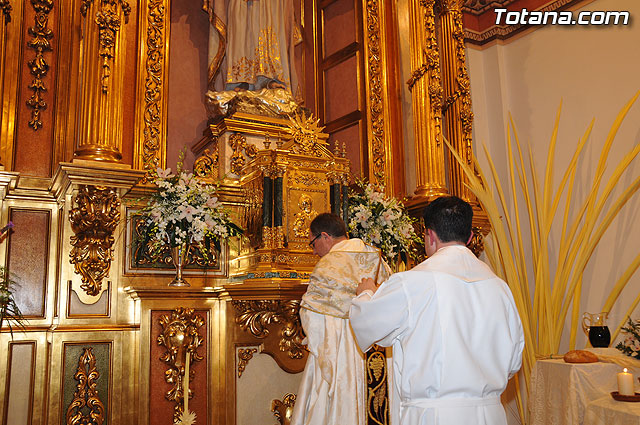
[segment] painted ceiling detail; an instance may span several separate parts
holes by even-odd
[[[462,5],[465,42],[473,44],[482,45],[494,40],[505,40],[526,29],[531,27],[531,25],[496,25],[496,8],[505,8],[509,11],[519,11],[526,9],[529,11],[560,11],[578,3],[584,2],[584,0],[464,0]]]

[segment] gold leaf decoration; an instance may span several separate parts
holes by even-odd
[[[98,392],[96,388],[99,375],[96,365],[96,360],[91,347],[83,348],[83,353],[79,359],[77,371],[74,377],[78,382],[72,401],[66,412],[66,425],[102,425],[105,419],[105,409],[104,405],[98,396]]]
[[[70,263],[74,265],[74,271],[82,276],[82,283],[81,287],[88,295],[95,296],[101,292],[102,279],[108,274],[113,256],[114,231],[120,220],[120,200],[114,189],[99,186],[81,185],[74,200],[75,206],[69,211],[69,219],[75,235],[71,237],[71,243],[73,247],[70,253]]]
[[[240,378],[245,369],[247,364],[252,359],[254,354],[258,351],[256,348],[252,348],[244,349],[240,348],[238,351],[238,366],[237,368],[238,378]]]
[[[294,407],[296,399],[296,395],[292,393],[288,393],[284,396],[282,401],[276,399],[272,400],[271,406],[271,410],[274,414],[278,420],[280,425],[290,425]]]
[[[128,17],[131,12],[131,7],[125,0],[102,0],[100,4],[101,8],[96,14],[95,21],[99,29],[99,40],[100,46],[99,51],[99,55],[102,59],[102,64],[101,87],[103,93],[107,94],[109,85],[109,78],[111,74],[111,62],[115,56],[116,37],[121,25],[121,15],[123,15],[126,24],[128,21]],[[86,16],[89,7],[93,2],[93,0],[83,0],[81,7],[82,16]]]
[[[36,51],[36,57],[29,61],[28,65],[30,72],[35,78],[28,87],[34,91],[32,96],[26,101],[27,106],[33,109],[31,115],[31,119],[27,125],[37,131],[43,124],[40,118],[40,114],[42,110],[46,109],[47,105],[43,97],[43,93],[47,91],[43,80],[48,72],[49,66],[44,57],[44,53],[52,50],[50,41],[53,37],[53,32],[48,26],[48,16],[53,6],[53,0],[30,0],[35,12],[35,25],[28,29],[29,34],[34,38],[28,42],[28,46]],[[7,13],[6,8],[3,12]]]
[[[179,307],[170,314],[162,315],[159,320],[163,332],[156,338],[158,343],[167,349],[159,359],[167,364],[169,368],[165,372],[165,381],[173,386],[165,395],[166,400],[175,402],[173,423],[177,422],[181,417],[184,410],[184,396],[192,398],[192,390],[189,388],[189,394],[184,394],[184,377],[187,352],[190,356],[191,362],[189,381],[193,380],[195,362],[203,360],[204,356],[198,355],[197,350],[203,343],[203,339],[197,330],[205,324],[202,316],[195,313],[194,309]]]
[[[212,154],[209,149],[205,149],[203,155],[196,159],[193,169],[194,175],[200,177],[205,178],[209,178],[218,179],[219,152],[218,154],[217,143],[216,148]]]
[[[279,347],[280,351],[286,352],[291,359],[298,359],[302,358],[306,349],[302,344],[304,334],[298,313],[300,302],[299,300],[257,300],[243,301],[235,300],[231,303],[237,311],[236,323],[239,324],[242,330],[248,331],[254,336],[261,339],[266,338],[270,333],[268,326],[276,323],[281,324]]]

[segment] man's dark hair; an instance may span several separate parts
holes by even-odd
[[[455,196],[444,196],[436,199],[429,203],[425,208],[423,212],[423,217],[425,229],[432,229],[443,243],[455,241],[466,244],[471,234],[473,210],[469,203]]]
[[[313,236],[316,236],[325,231],[329,235],[335,237],[346,236],[347,234],[346,226],[343,220],[338,215],[331,213],[321,213],[312,220],[310,224],[310,230]]]

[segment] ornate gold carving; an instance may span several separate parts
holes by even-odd
[[[381,44],[380,15],[380,2],[377,0],[370,0],[366,2],[367,13],[366,19],[368,50],[368,60],[369,108],[371,124],[371,146],[373,169],[373,176],[376,185],[385,186],[385,163],[384,122],[385,116],[383,102],[383,84]]]
[[[235,174],[240,175],[244,166],[246,162],[243,154],[243,150],[246,146],[246,138],[243,134],[239,133],[233,133],[229,138],[229,144],[233,150],[233,152],[230,158],[230,168],[231,172]]]
[[[301,359],[306,349],[302,344],[304,334],[298,313],[300,304],[299,300],[281,300],[241,301],[235,300],[231,303],[237,311],[237,316],[235,320],[242,330],[250,332],[255,337],[261,339],[266,338],[270,332],[268,326],[272,324],[281,324],[279,347],[280,351],[286,352],[289,358],[294,359]]]
[[[49,65],[45,60],[43,53],[52,50],[50,41],[53,37],[53,31],[48,27],[48,16],[53,6],[53,0],[30,0],[35,12],[35,26],[29,28],[28,31],[33,38],[27,45],[36,51],[36,57],[28,62],[29,69],[34,78],[29,87],[34,91],[33,95],[26,101],[27,106],[33,109],[31,115],[31,119],[28,124],[32,128],[37,131],[42,125],[40,118],[40,114],[42,110],[46,109],[47,105],[42,95],[46,90],[43,79],[49,71]],[[8,14],[6,6],[10,8],[7,1],[6,5],[1,5],[5,14]]]
[[[96,13],[95,21],[99,29],[99,38],[100,44],[99,55],[102,59],[101,89],[103,93],[108,93],[109,83],[109,78],[111,74],[111,60],[115,57],[114,53],[117,33],[121,26],[119,5],[124,16],[125,23],[128,23],[128,17],[131,12],[131,6],[124,0],[101,0],[101,10]],[[81,14],[86,17],[87,11],[94,0],[83,0],[81,6]]]
[[[252,348],[244,349],[240,348],[238,351],[238,364],[237,368],[238,378],[240,378],[245,369],[248,362],[252,359],[254,354],[258,351],[256,348]]]
[[[442,72],[445,77],[443,86],[445,97],[442,109],[444,116],[445,130],[449,141],[457,152],[471,165],[473,161],[472,140],[472,131],[473,113],[471,109],[470,83],[466,66],[464,38],[462,16],[459,3],[456,1],[442,2],[440,17],[440,24],[442,44]],[[466,179],[462,170],[456,161],[452,161],[449,168],[450,192],[468,201],[474,201],[474,197],[470,190],[465,186]],[[450,160],[453,160],[453,156],[449,156]]]
[[[314,119],[313,114],[306,117],[297,114],[290,118],[289,129],[293,143],[290,148],[292,153],[319,157],[326,156],[329,152],[324,143],[320,137],[325,126],[319,126],[319,119]]]
[[[471,240],[468,245],[468,247],[478,258],[484,250],[484,237],[482,233],[482,228],[473,226],[472,228],[473,236]]]
[[[113,245],[114,241],[113,232],[119,223],[120,219],[120,200],[114,189],[100,186],[93,186],[81,185],[74,200],[76,206],[69,211],[69,219],[75,235],[71,237],[71,243],[73,247],[70,253],[70,263],[74,265],[74,271],[82,276],[82,283],[81,287],[88,295],[95,296],[101,293],[102,279],[108,274],[113,256]]]
[[[146,36],[144,41],[145,47],[144,67],[146,74],[144,81],[144,95],[140,103],[145,103],[142,111],[143,129],[139,136],[142,146],[137,149],[142,161],[137,157],[137,166],[144,170],[149,171],[155,170],[162,163],[163,141],[163,117],[167,114],[163,105],[163,78],[165,70],[165,31],[166,13],[165,0],[149,0],[147,8]]]
[[[293,230],[295,237],[304,238],[308,235],[309,225],[311,221],[318,213],[313,208],[313,202],[311,197],[303,193],[300,197],[298,204],[299,211],[294,214]]]
[[[11,20],[11,15],[10,13],[12,9],[9,0],[0,0],[0,10],[3,14],[5,19],[4,21],[5,25],[9,23]]]
[[[375,346],[365,354],[366,358],[367,396],[367,412],[368,422],[384,425],[389,424],[389,401],[387,387],[387,373],[386,360],[384,348]]]
[[[205,149],[204,154],[197,159],[194,164],[193,171],[194,169],[194,175],[199,177],[206,178],[210,178],[217,179],[219,176],[218,170],[219,162],[219,155],[217,147],[212,154],[209,149]]]
[[[296,399],[296,395],[291,393],[287,393],[283,398],[283,400],[281,401],[277,399],[272,400],[271,406],[271,410],[274,414],[278,420],[280,425],[290,425],[294,407]]]
[[[246,155],[251,159],[253,159],[257,156],[258,150],[256,146],[252,144],[250,144],[246,146],[245,151]]]
[[[269,249],[284,248],[285,237],[284,230],[283,226],[272,227],[268,227],[264,226],[262,230],[262,235],[263,247]]]
[[[194,369],[195,363],[205,358],[197,353],[197,349],[202,345],[203,339],[197,330],[205,324],[203,317],[195,313],[194,309],[178,307],[169,315],[165,314],[160,317],[159,322],[162,328],[162,332],[157,339],[158,344],[163,346],[168,350],[159,358],[170,367],[165,371],[165,381],[174,386],[164,395],[167,400],[175,402],[173,423],[177,422],[184,409],[184,380],[186,356],[189,352],[190,358],[189,382],[192,382],[192,375],[195,375]],[[187,396],[192,399],[192,385]]]
[[[298,184],[302,184],[306,186],[320,185],[323,181],[319,177],[315,175],[301,174],[296,174],[291,177],[292,181]]]
[[[445,160],[442,139],[442,90],[440,71],[440,54],[437,42],[437,33],[434,9],[435,0],[410,0],[410,7],[411,65],[414,70],[411,79],[407,82],[411,90],[412,106],[414,113],[413,121],[415,137],[416,179],[416,197],[427,199],[447,193],[446,180],[444,165]]]
[[[100,399],[97,389],[97,382],[100,376],[96,366],[96,359],[92,351],[92,347],[83,348],[83,354],[80,356],[76,373],[74,377],[78,382],[72,401],[66,412],[66,425],[102,425],[105,419],[105,409],[104,405]]]

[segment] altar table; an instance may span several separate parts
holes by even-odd
[[[640,425],[640,402],[621,402],[615,400],[609,395],[603,397],[590,402],[587,407],[584,420],[584,425]]]
[[[562,359],[537,360],[532,372],[529,403],[532,425],[590,425],[585,420],[585,413],[590,402],[607,397],[611,398],[610,391],[617,391],[617,381],[616,374],[622,370],[621,366],[611,363],[598,362],[594,363],[578,364],[565,363]],[[593,407],[590,417],[598,417],[603,415],[599,413],[599,404]],[[634,403],[617,402],[612,399],[613,403],[620,403],[626,406]],[[617,424],[617,422],[607,422],[607,424]]]

